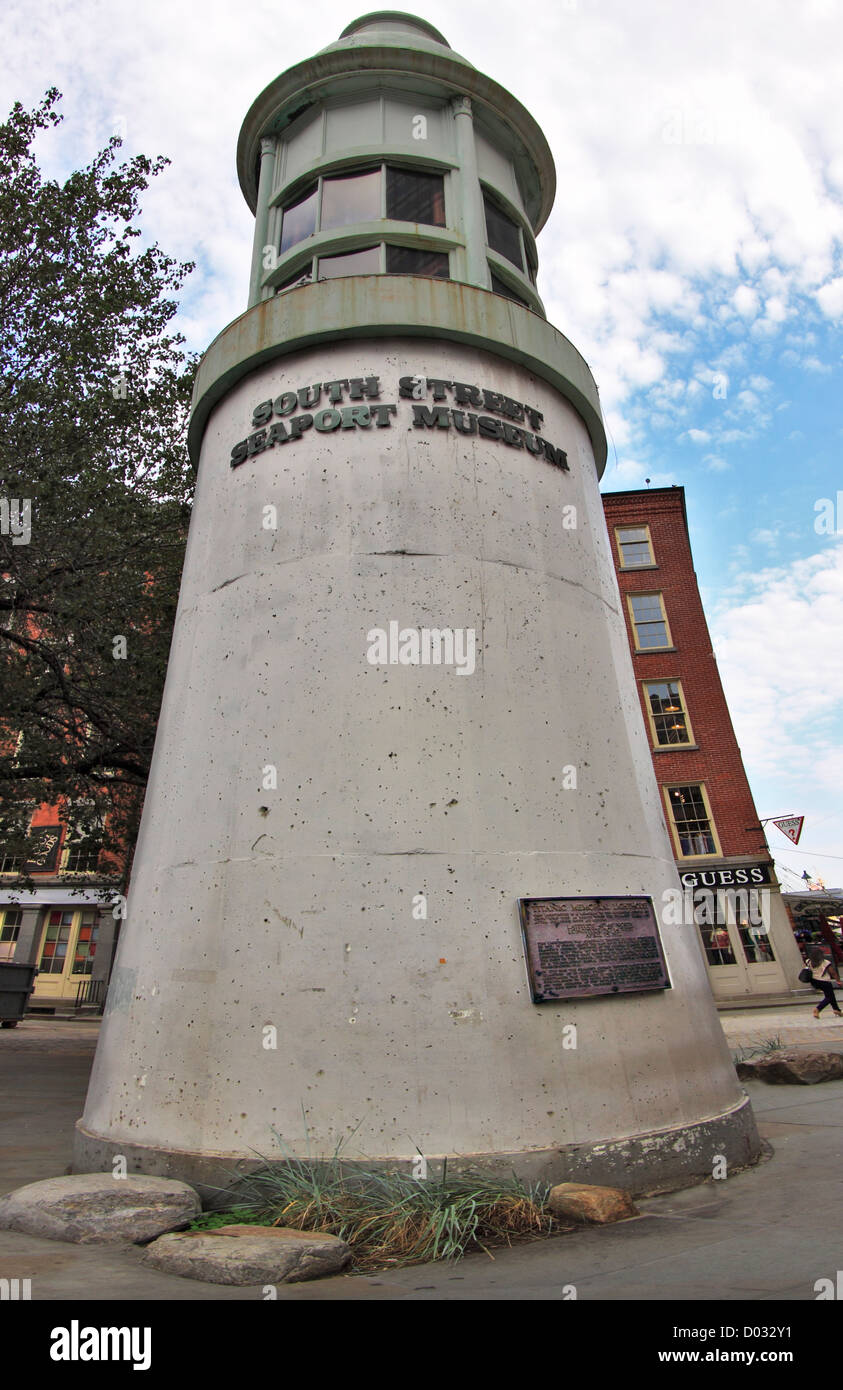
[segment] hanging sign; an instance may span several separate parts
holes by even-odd
[[[804,821],[804,816],[793,816],[773,820],[773,822],[781,832],[795,844],[798,844]]]

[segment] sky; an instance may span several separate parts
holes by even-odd
[[[843,413],[843,4],[831,0],[522,0],[517,7],[495,0],[427,1],[423,10],[457,52],[510,90],[542,125],[557,164],[555,208],[538,240],[539,288],[550,321],[579,347],[598,381],[611,445],[603,490],[684,485],[696,568],[726,695],[760,818],[801,813],[806,821],[798,848],[770,824],[768,838],[784,887],[797,888],[804,871],[830,888],[843,886]],[[240,125],[255,96],[282,71],[333,41],[366,7],[316,0],[297,7],[260,0],[142,0],[6,0],[0,25],[0,106],[35,105],[51,84],[63,91],[64,124],[37,147],[44,174],[59,178],[88,161],[114,132],[122,135],[124,153],[166,154],[173,163],[144,198],[143,235],[197,267],[184,293],[177,325],[199,351],[246,307],[253,221],[235,178],[235,148]]]

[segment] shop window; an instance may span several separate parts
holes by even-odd
[[[491,287],[494,293],[501,295],[527,308],[531,307],[525,299],[511,288],[508,284],[493,272],[491,272]]]
[[[707,961],[710,966],[725,965],[735,965],[736,961],[731,944],[728,930],[725,924],[711,925],[701,925],[700,930],[703,943],[706,953]]]
[[[620,557],[620,568],[624,570],[656,564],[648,525],[630,527],[615,527],[616,540]]]
[[[322,200],[319,224],[321,231],[330,230],[349,225],[377,220],[381,217],[381,169],[376,169],[362,173],[325,177],[322,181]]]
[[[692,740],[680,682],[645,682],[645,690],[648,714],[654,746],[688,745]]]
[[[14,957],[16,944],[18,940],[22,921],[22,911],[18,909],[7,909],[2,915],[2,925],[0,925],[0,961],[8,961]]]
[[[374,246],[362,250],[320,258],[318,264],[318,278],[334,278],[351,275],[376,273],[380,272],[380,246]]]
[[[703,784],[687,784],[665,788],[673,831],[681,857],[700,857],[718,854],[718,846]]]
[[[284,208],[282,216],[281,242],[280,249],[282,253],[314,233],[316,229],[316,220],[318,197],[318,188],[314,184],[308,191]]]
[[[627,596],[631,614],[636,650],[650,650],[671,647],[671,640],[661,592]]]
[[[74,956],[71,974],[91,976],[97,945],[97,939],[99,930],[98,919],[98,913],[94,911],[83,911]]]
[[[386,245],[386,269],[389,274],[408,274],[443,279],[449,279],[449,256],[444,253],[411,248]]]
[[[484,200],[487,240],[489,247],[511,262],[520,270],[525,270],[521,246],[520,230],[516,223],[506,214],[484,193]]]
[[[765,900],[764,890],[752,889],[735,893],[735,917],[742,948],[747,964],[762,964],[772,962],[776,959],[768,932],[768,922],[764,919],[767,915],[764,910],[769,900],[769,892]]]
[[[444,188],[444,179],[442,175],[387,166],[386,214],[389,219],[445,227]]]
[[[51,974],[61,974],[65,966],[74,913],[70,911],[52,910],[49,914],[48,924],[39,967],[40,973]]]

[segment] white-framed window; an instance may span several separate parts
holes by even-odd
[[[22,922],[22,910],[9,908],[4,910],[0,910],[0,961],[13,960]]]
[[[641,651],[661,649],[672,647],[672,642],[662,594],[657,592],[638,594],[629,594],[627,598],[634,636],[636,650]]]
[[[625,570],[655,565],[655,560],[649,526],[645,524],[633,526],[615,526],[616,542],[621,569]]]
[[[677,852],[677,857],[684,858],[714,857],[720,855],[720,848],[705,786],[699,782],[664,787],[669,823]]]
[[[647,712],[653,746],[658,748],[688,745],[693,744],[693,737],[680,680],[667,681],[643,681]]]

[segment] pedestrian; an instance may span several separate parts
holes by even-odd
[[[824,1001],[813,1010],[813,1016],[818,1019],[822,1010],[830,1004],[836,1017],[843,1017],[838,1007],[835,993],[831,981],[841,985],[839,977],[833,973],[833,968],[830,961],[818,947],[814,946],[808,950],[808,962],[812,977],[810,982],[812,987],[824,994]]]

